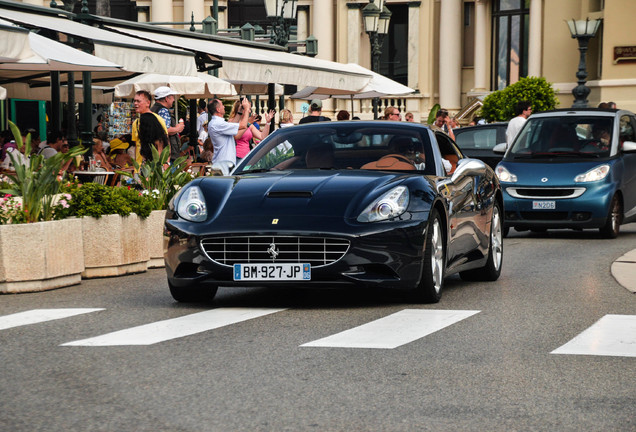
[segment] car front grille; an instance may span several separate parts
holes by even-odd
[[[583,187],[559,188],[531,188],[511,187],[507,187],[506,191],[510,195],[515,198],[538,199],[558,199],[575,198],[582,195],[587,190]]]
[[[529,220],[559,221],[563,221],[568,220],[568,212],[558,212],[540,211],[535,212],[520,212],[522,219]]]
[[[211,260],[222,265],[231,266],[236,263],[308,263],[315,267],[325,266],[334,263],[345,255],[350,245],[348,240],[339,238],[304,236],[235,236],[230,237],[215,237],[202,239],[200,243],[202,249]],[[272,255],[276,255],[275,260]]]

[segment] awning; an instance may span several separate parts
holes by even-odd
[[[7,98],[7,92],[5,88],[4,87],[0,87],[0,100],[3,100]]]
[[[312,86],[345,90],[359,90],[369,82],[372,76],[343,64],[270,49],[223,42],[198,33],[173,31],[168,32],[134,29],[121,26],[108,25],[107,28],[139,38],[189,50],[208,56],[211,61],[221,61],[220,77],[234,83],[247,82],[288,84],[304,86]]]
[[[115,86],[115,96],[124,98],[129,97],[133,97],[136,91],[145,90],[151,93],[157,88],[161,86],[168,86],[179,94],[189,99],[194,98],[210,98],[216,95],[223,96],[231,96],[237,94],[232,84],[226,81],[208,74],[198,72],[197,76],[180,76],[157,74],[142,74],[120,83]]]
[[[21,59],[29,57],[33,54],[29,47],[28,34],[28,30],[16,26],[9,22],[0,19],[0,62],[9,61],[17,61]]]
[[[116,72],[121,71],[121,66],[111,62],[65,45],[31,32],[27,34],[28,40],[28,46],[32,52],[31,56],[12,62],[0,62],[0,70],[39,71],[80,71],[103,72]]]
[[[197,72],[194,56],[191,52],[169,47],[76,22],[66,18],[50,15],[50,8],[41,8],[43,13],[26,12],[3,8],[0,8],[0,17],[28,26],[49,29],[84,40],[93,44],[94,48],[94,55],[124,67],[127,71],[144,73],[151,72],[178,75],[193,75]]]
[[[51,90],[50,86],[31,86],[26,83],[17,82],[15,83],[2,84],[5,90],[5,97],[21,99],[27,99],[49,101],[51,100]],[[91,100],[93,104],[109,104],[113,102],[114,90],[112,87],[104,87],[92,86],[92,95]],[[75,85],[74,99],[76,103],[83,103],[83,89],[81,85]],[[68,100],[68,86],[62,85],[60,88],[60,100],[64,101]],[[2,99],[2,90],[0,90],[0,99]]]
[[[413,93],[415,90],[377,73],[371,71],[357,64],[351,63],[347,65],[355,69],[372,74],[372,78],[366,86],[358,91],[350,91],[313,87],[306,87],[290,97],[296,99],[325,99],[331,97],[336,98],[347,99],[351,98],[356,99],[363,99],[390,96],[400,96]]]

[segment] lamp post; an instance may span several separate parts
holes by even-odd
[[[369,0],[369,4],[365,6],[362,10],[365,32],[369,35],[371,47],[371,68],[373,72],[379,73],[379,64],[382,51],[382,45],[384,37],[388,32],[391,14],[388,8],[384,5],[381,9],[375,5],[374,0]],[[378,119],[378,104],[379,98],[373,98],[373,105],[374,119]]]
[[[574,102],[571,108],[588,108],[588,102],[587,97],[591,90],[585,85],[587,76],[586,67],[586,57],[589,40],[595,36],[600,25],[601,19],[590,20],[588,17],[586,20],[568,20],[567,22],[572,38],[576,38],[578,42],[580,54],[580,58],[578,70],[576,74],[578,80],[578,84],[572,91],[574,98]]]
[[[266,15],[272,22],[272,36],[270,40],[270,43],[282,46],[287,46],[289,40],[290,32],[291,22],[296,19],[297,5],[297,0],[265,0]]]

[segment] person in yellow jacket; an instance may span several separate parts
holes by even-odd
[[[133,106],[139,117],[133,122],[132,129],[132,140],[136,143],[135,158],[140,165],[144,160],[152,160],[151,144],[155,146],[160,154],[164,147],[169,145],[167,128],[164,121],[161,117],[150,110],[151,101],[152,99],[150,93],[144,90],[136,91],[133,101]]]

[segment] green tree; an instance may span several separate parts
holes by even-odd
[[[502,90],[496,91],[487,96],[484,100],[481,110],[481,116],[489,122],[502,121],[508,121],[515,116],[515,107],[517,102],[526,100],[531,102],[534,113],[553,109],[560,104],[553,87],[543,77],[525,77],[520,79],[517,83],[511,85]]]

